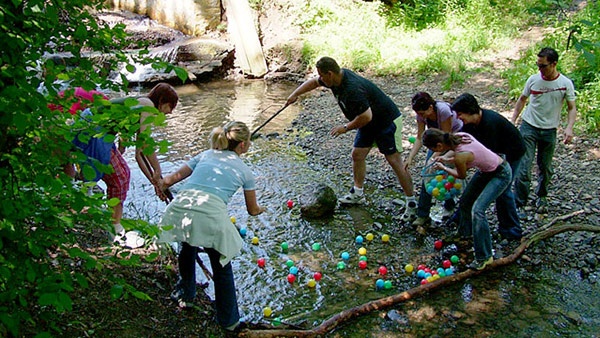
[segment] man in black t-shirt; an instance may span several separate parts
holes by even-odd
[[[401,149],[401,123],[400,112],[394,102],[380,89],[370,81],[347,69],[341,69],[335,60],[329,57],[324,57],[317,61],[316,66],[319,76],[306,81],[301,85],[288,97],[287,104],[295,102],[300,95],[322,86],[329,88],[335,96],[344,115],[349,120],[347,124],[335,126],[330,131],[331,136],[336,137],[351,130],[357,129],[352,156],[354,186],[347,195],[339,199],[339,203],[352,204],[364,202],[363,186],[366,173],[366,157],[375,143],[394,171],[406,196],[406,210],[402,217],[406,221],[412,221],[416,216],[416,205],[410,173],[406,170],[400,153]]]

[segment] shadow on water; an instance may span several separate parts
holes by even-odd
[[[405,274],[404,267],[407,263],[439,267],[449,253],[434,250],[432,238],[415,237],[413,232],[391,221],[376,219],[363,207],[339,207],[331,218],[317,221],[306,221],[300,217],[299,199],[306,186],[319,182],[329,185],[339,194],[346,182],[339,182],[340,178],[308,161],[300,149],[295,149],[285,137],[278,139],[259,138],[244,158],[256,175],[259,201],[269,210],[255,218],[247,215],[242,193],[238,193],[230,200],[229,211],[239,225],[247,231],[241,255],[233,261],[240,310],[245,320],[252,322],[284,322],[313,327],[344,309],[418,286],[419,280],[414,274]],[[600,289],[598,284],[582,283],[579,276],[543,268],[524,268],[517,265],[491,272],[393,307],[360,318],[336,331],[339,336],[359,337],[421,336],[532,337],[562,336],[595,337],[600,330],[600,311],[597,300]],[[297,84],[281,84],[268,85],[261,81],[237,82],[218,81],[214,83],[176,88],[181,96],[181,103],[167,121],[167,127],[156,132],[157,138],[167,137],[172,144],[169,152],[161,157],[164,174],[174,171],[190,156],[206,148],[206,138],[212,128],[232,119],[242,120],[254,128],[271,116],[282,104]],[[142,178],[129,150],[128,161],[132,170],[132,185],[125,207],[127,216],[157,222],[165,206],[155,198],[152,189]],[[264,129],[265,133],[286,130],[301,108],[294,104]],[[287,279],[290,269],[285,263],[292,260],[299,273],[292,284]],[[359,269],[359,247],[366,248],[367,269]],[[377,278],[391,282],[391,289],[375,290]],[[314,288],[307,286],[316,271],[323,275]],[[350,255],[343,270],[338,267],[343,251]],[[356,244],[355,239],[359,234],[365,239],[370,232],[374,240]],[[270,307],[274,312],[270,318],[263,318],[264,307]],[[259,257],[267,260],[264,269],[257,266]],[[285,253],[280,246],[284,241],[290,246]],[[384,277],[378,271],[384,265],[388,271]],[[296,204],[291,209],[286,205],[289,198]],[[390,235],[390,242],[383,242],[382,235]],[[198,269],[199,283],[206,279]],[[320,250],[312,249],[315,242],[320,244]],[[258,244],[252,244],[252,237],[258,238]],[[462,262],[457,265],[458,270],[465,268]],[[212,297],[212,286],[206,291]]]

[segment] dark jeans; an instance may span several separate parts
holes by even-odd
[[[553,174],[552,162],[552,158],[554,154],[557,134],[556,129],[543,129],[537,128],[523,121],[520,127],[520,131],[525,142],[526,148],[526,152],[522,159],[520,170],[515,180],[516,204],[520,207],[527,204],[531,184],[533,159],[536,153],[537,147],[537,156],[536,161],[538,168],[538,185],[535,192],[538,197],[546,197],[548,194],[548,186]]]
[[[462,231],[461,235],[467,236],[472,234],[476,260],[485,260],[492,256],[492,246],[489,226],[486,215],[486,211],[492,202],[495,200],[509,187],[512,180],[512,175],[510,167],[505,160],[494,172],[484,173],[477,171],[473,176],[466,187],[462,195],[459,207],[460,220],[458,228]]]
[[[205,248],[204,250],[208,255],[211,263],[215,293],[215,301],[218,324],[224,327],[232,325],[239,321],[240,317],[237,303],[237,299],[234,279],[231,262],[222,267],[219,261],[221,254],[217,251],[211,248]],[[196,293],[196,265],[196,256],[199,249],[184,242],[178,257],[180,279],[177,284],[177,288],[183,291],[184,300],[189,301],[194,300]]]

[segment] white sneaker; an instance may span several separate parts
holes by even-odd
[[[338,199],[339,202],[343,204],[357,204],[364,203],[365,201],[364,193],[360,195],[356,193],[354,188],[352,188],[349,193],[342,197]]]
[[[442,215],[442,219],[446,219],[451,217],[453,214],[455,209],[449,210],[445,208],[441,208],[443,209]]]
[[[414,221],[417,217],[417,205],[416,201],[412,200],[406,203],[406,207],[405,211],[401,217],[401,219],[405,222],[410,222]]]

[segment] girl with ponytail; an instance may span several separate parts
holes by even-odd
[[[481,270],[493,262],[491,236],[488,222],[486,216],[486,211],[489,207],[510,185],[512,178],[512,172],[507,161],[484,146],[469,134],[460,132],[456,133],[448,133],[434,128],[425,131],[423,135],[423,143],[426,147],[435,152],[433,159],[437,162],[434,167],[438,170],[443,170],[456,177],[462,179],[466,178],[468,169],[475,168],[475,172],[464,190],[459,203],[460,223],[458,229],[465,229],[466,233],[458,233],[460,237],[472,236],[475,252],[475,259],[468,267],[472,269]],[[453,163],[454,169],[445,165]]]

